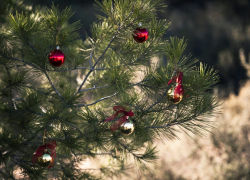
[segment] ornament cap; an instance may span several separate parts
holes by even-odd
[[[56,45],[56,50],[60,50],[60,49],[59,45]]]
[[[139,27],[142,27],[142,23],[140,21],[138,24]]]

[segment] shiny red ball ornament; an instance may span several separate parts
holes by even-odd
[[[65,56],[63,52],[58,48],[54,50],[49,54],[48,58],[50,63],[50,64],[56,67],[57,67],[61,66],[64,62],[65,60]]]
[[[138,42],[138,43],[142,43],[146,41],[148,39],[149,33],[147,29],[145,28],[139,28],[135,29],[133,36],[134,40]]]

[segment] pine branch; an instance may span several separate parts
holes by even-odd
[[[100,153],[92,153],[88,154],[87,152],[87,155],[100,155],[100,156],[104,155],[108,155],[113,156],[113,153],[109,152],[104,153],[104,152]],[[81,153],[82,154],[75,154],[78,155],[85,155]]]
[[[148,108],[146,111],[147,112],[152,108],[162,101],[165,96],[167,95],[168,89],[166,88],[167,89],[161,97],[153,104],[149,107]]]
[[[84,104],[74,105],[77,107],[85,107],[83,106],[87,107],[85,106],[90,106],[102,101],[110,98],[118,94],[119,93],[114,93],[113,95],[107,96],[100,99],[92,103],[88,104]]]
[[[49,82],[56,93],[57,95],[58,93],[58,95],[61,99],[61,100],[67,104],[68,105],[66,102],[66,101],[57,90],[51,80],[46,71],[44,71],[44,73],[46,76]]]
[[[32,89],[36,91],[45,95],[49,95],[49,93],[47,93],[35,88],[27,85],[23,85],[23,86],[28,88],[31,89]]]
[[[34,46],[30,43],[28,39],[25,35],[24,32],[22,32],[23,36],[26,41],[27,45],[34,51],[41,56],[42,56]],[[21,30],[20,29],[20,31],[21,31]]]
[[[54,70],[49,69],[45,69],[46,71],[57,72],[61,72],[70,71],[82,69],[90,70],[94,71],[103,70],[108,70],[113,68],[95,68],[81,67],[74,67],[76,68],[62,69],[52,69]]]
[[[175,120],[169,124],[164,125],[160,126],[148,126],[147,128],[155,129],[160,128],[164,128],[176,125],[181,124],[181,122],[178,122]],[[192,118],[189,119],[192,120]]]
[[[131,52],[133,50],[129,50],[125,52],[121,50],[119,50],[111,46],[110,47],[111,49],[118,53],[127,54]]]
[[[95,67],[99,62],[105,54],[109,48],[111,44],[115,39],[121,29],[123,25],[123,22],[118,28],[118,29],[114,34],[112,38],[105,49],[101,55],[97,60],[93,66],[92,68],[95,68]],[[92,69],[87,73],[87,76],[86,74],[85,78],[80,86],[78,90],[75,94],[75,95],[80,92],[82,87],[88,78],[89,76],[93,71]]]
[[[0,54],[3,58],[10,60],[17,61],[24,63],[26,65],[28,65],[32,67],[41,71],[47,70],[46,71],[60,72],[69,71],[81,69],[86,69],[94,71],[99,70],[104,70],[113,69],[111,68],[96,68],[92,69],[94,68],[82,67],[78,67],[66,69],[52,69],[54,70],[47,69],[43,69],[35,65],[34,64],[21,59],[8,57],[6,55],[2,54]]]
[[[50,119],[50,121],[48,121],[45,125],[45,127],[42,127],[38,129],[33,133],[31,133],[31,137],[30,137],[25,141],[20,144],[21,145],[26,145],[27,143],[33,141],[37,136],[39,132],[40,134],[40,132],[45,130],[43,129],[45,129],[51,124],[54,119]]]
[[[68,142],[69,144],[73,144],[72,143],[67,132],[64,130],[64,126],[65,125],[61,124],[62,128],[61,128],[64,134],[65,138]],[[76,156],[75,153],[74,149],[70,146],[70,148],[71,152],[75,155],[73,156]]]
[[[149,113],[158,112],[162,112],[168,110],[173,111],[171,109],[175,106],[177,105],[172,104],[170,105],[165,108],[159,109],[148,111],[146,112]]]
[[[79,156],[86,155],[93,156],[97,156],[95,155],[99,156],[103,156],[106,155],[110,156],[115,157],[112,152],[108,152],[96,153],[88,152],[90,153],[87,152],[85,153],[77,153],[74,155]],[[61,158],[68,158],[68,156],[58,156]]]
[[[34,111],[26,110],[29,112],[33,114],[40,115],[38,116],[43,116],[45,115]]]
[[[130,148],[129,150],[129,147],[126,145],[122,143],[118,140],[117,139],[118,144],[119,144],[130,153],[136,158],[140,159],[140,157],[134,153],[133,152]]]
[[[90,68],[93,69],[92,65],[92,61],[93,53],[95,49],[95,46],[93,44],[92,48],[89,59]]]
[[[65,176],[71,180],[75,180],[76,179],[72,179],[70,174],[68,174],[63,166],[61,166],[61,170],[62,169]]]
[[[15,110],[16,108],[16,106],[12,99],[12,87],[9,83],[10,91],[10,97],[8,97],[9,101],[10,101],[11,105]],[[9,79],[11,79],[11,75],[8,67],[5,65],[5,68],[7,72]]]
[[[89,68],[87,67],[78,67],[66,69],[54,69],[52,70],[48,69],[44,69],[47,71],[60,72],[76,70],[81,69],[85,69],[90,70],[88,74],[85,76],[89,76],[92,72],[93,71],[100,71],[109,70],[117,68],[129,66],[135,64],[135,63],[140,61],[144,57],[143,55],[150,47],[153,43],[152,41],[147,48],[142,52],[142,56],[139,58],[138,58],[134,61],[126,64],[122,64],[118,66],[107,68],[94,68],[97,64],[98,63],[93,64],[95,65]],[[75,93],[77,94],[82,91],[78,89],[79,90]],[[84,84],[88,77],[87,78],[85,77],[83,84]],[[100,60],[100,56],[97,61],[95,62],[99,62]],[[94,58],[93,55],[90,55],[91,58]],[[91,54],[93,53],[91,50]],[[80,84],[82,85],[81,87],[84,85]],[[109,47],[111,47],[110,45]]]
[[[81,135],[83,135],[82,131],[77,127],[74,125],[70,123],[66,123],[69,125],[73,127],[80,132]]]
[[[129,106],[133,107],[142,111],[143,111],[143,109],[139,107],[132,104],[128,103]],[[111,102],[112,100],[116,105],[120,105],[120,103],[111,98]],[[116,120],[116,119],[115,118],[115,120]]]
[[[96,87],[85,89],[80,91],[80,93],[83,92],[91,90],[101,89],[102,88],[109,87],[111,85],[105,85],[103,86]]]
[[[154,80],[154,78],[151,79],[145,79],[137,83],[132,84],[131,83],[129,87],[130,87],[141,85],[145,85],[141,83]]]
[[[9,60],[18,61],[30,66],[41,71],[42,71],[44,70],[35,65],[26,61],[21,59],[8,57],[3,54],[0,54],[2,57]]]
[[[13,66],[8,66],[9,69],[18,68],[26,66],[24,65],[11,65]],[[5,67],[4,67],[0,69],[1,70],[5,69]]]
[[[203,112],[201,112],[197,115],[193,116],[188,119],[184,121],[178,121],[178,118],[174,120],[170,123],[165,125],[159,126],[149,126],[145,128],[148,128],[155,129],[160,128],[164,128],[176,125],[178,125],[186,123],[189,121],[190,121],[200,116],[201,116],[207,112],[205,111]]]

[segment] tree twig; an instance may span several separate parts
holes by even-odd
[[[161,102],[164,97],[166,96],[168,89],[167,89],[161,97],[153,104],[145,111],[147,112],[156,105]]]
[[[89,61],[90,67],[92,70],[92,60],[93,54],[95,47],[93,44],[92,49],[90,53],[90,56]]]
[[[87,89],[82,90],[79,92],[86,92],[84,91],[94,90],[102,88],[109,87],[109,85],[105,85],[103,86],[95,87]]]
[[[178,118],[177,118],[173,121],[168,124],[160,126],[148,126],[147,128],[155,129],[160,128],[164,128],[176,125],[185,123],[192,120],[196,117],[198,117],[205,113],[206,112],[202,112],[198,113],[197,115],[195,115],[184,121],[178,121]]]
[[[46,71],[44,71],[45,74],[49,82],[54,90],[62,100],[63,101],[66,103],[66,101],[57,90],[51,80]],[[68,105],[68,104],[67,103],[67,105]]]
[[[50,94],[48,93],[46,93],[40,90],[33,87],[27,85],[23,85],[23,86],[28,88],[31,89],[32,89],[46,95]]]
[[[24,63],[35,68],[36,69],[43,71],[44,70],[39,67],[33,64],[21,59],[8,57],[2,54],[0,54],[3,58],[10,60],[17,61]]]
[[[93,105],[99,102],[110,98],[116,95],[117,93],[112,94],[114,95],[107,96],[100,99],[92,103],[88,104],[83,104],[75,105],[76,107],[80,107],[89,106]]]
[[[73,127],[80,132],[81,135],[83,135],[83,134],[79,128],[74,125],[70,123],[66,123],[69,125]]]
[[[129,147],[119,141],[118,139],[117,141],[118,143],[129,152],[135,157],[139,159],[141,159],[141,157],[134,153],[133,152],[132,150],[128,148]]]

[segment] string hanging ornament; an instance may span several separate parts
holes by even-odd
[[[56,145],[57,147],[56,141],[52,140],[45,142],[44,138],[45,140],[46,128],[44,131],[43,141],[43,145],[41,146],[39,146],[34,155],[33,155],[31,160],[33,164],[36,164],[36,162],[42,167],[47,167],[47,169],[51,169],[49,168],[53,167],[56,157],[56,149],[55,151]],[[50,153],[49,151],[50,149]]]

